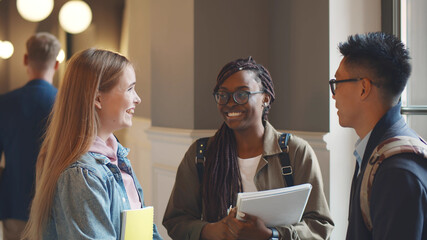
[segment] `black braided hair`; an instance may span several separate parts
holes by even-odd
[[[232,131],[224,122],[213,138],[213,142],[208,146],[206,158],[202,192],[205,217],[203,218],[209,222],[216,222],[227,215],[227,210],[230,205],[235,205],[237,198],[237,193],[243,191],[243,189],[237,157],[237,144],[233,130]],[[223,83],[223,82],[236,72],[244,70],[249,70],[255,73],[255,80],[261,84],[263,91],[271,96],[271,100],[268,106],[264,108],[263,117],[263,121],[266,121],[269,111],[271,103],[274,101],[275,97],[274,87],[271,76],[267,69],[261,65],[256,63],[252,56],[244,59],[238,59],[227,64],[222,68],[217,78],[217,83],[214,89],[215,93]]]

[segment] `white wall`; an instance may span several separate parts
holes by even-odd
[[[151,91],[153,94],[151,96],[151,119],[154,126],[161,126],[183,128],[194,128],[194,122],[194,43],[195,39],[194,34],[194,0],[168,0],[158,1],[152,0],[150,4],[151,17],[150,18],[152,31],[150,31],[151,43]]]
[[[330,201],[331,213],[336,226],[331,239],[345,239],[347,225],[349,196],[351,181],[354,169],[355,161],[353,154],[354,144],[357,138],[354,130],[341,128],[338,123],[335,105],[335,101],[331,98],[330,103],[330,133],[324,137],[330,152]],[[329,0],[329,26],[330,30],[329,34],[330,40],[330,78],[334,78],[335,73],[342,58],[337,48],[339,42],[346,41],[347,37],[352,34],[369,32],[381,30],[381,0]]]
[[[151,117],[151,46],[151,0],[125,0],[125,8],[124,13],[121,39],[120,44],[120,52],[129,58],[134,65],[136,76],[136,90],[142,100],[140,105],[135,109],[135,115],[143,118],[150,119]]]

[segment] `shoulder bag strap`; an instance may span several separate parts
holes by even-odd
[[[362,213],[363,218],[366,226],[371,232],[372,228],[372,222],[370,214],[370,199],[371,191],[375,175],[379,167],[384,160],[398,154],[407,153],[413,153],[421,156],[425,159],[427,159],[427,146],[424,141],[420,138],[415,138],[407,136],[397,136],[388,139],[379,144],[374,150],[370,157],[367,165],[364,172],[361,186],[360,195],[360,205]]]
[[[288,187],[294,185],[293,178],[293,171],[290,163],[288,141],[291,134],[287,133],[283,133],[279,138],[278,142],[281,149],[282,149],[282,153],[279,154],[280,159],[281,163],[281,172],[284,179]]]
[[[199,181],[201,184],[203,181],[203,176],[205,160],[206,160],[205,155],[207,144],[209,137],[205,137],[207,138],[201,138],[197,140],[197,148],[196,157],[195,161],[198,173]]]

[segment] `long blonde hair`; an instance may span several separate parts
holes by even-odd
[[[83,154],[87,152],[97,133],[98,119],[95,107],[95,99],[98,92],[107,92],[113,88],[126,67],[132,64],[122,55],[105,50],[95,49],[87,49],[76,54],[70,59],[50,117],[50,122],[38,158],[36,166],[36,189],[30,212],[29,220],[23,235],[23,239],[41,239],[50,215],[57,183],[60,175],[68,166],[76,161]]]

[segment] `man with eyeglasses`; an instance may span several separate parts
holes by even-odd
[[[372,184],[369,188],[368,213],[369,219],[362,213],[361,204],[365,198],[362,182],[366,168],[374,163],[368,161],[375,148],[385,140],[398,136],[409,136],[421,142],[416,132],[409,128],[400,114],[401,105],[400,96],[405,87],[411,71],[409,54],[402,42],[394,36],[379,32],[374,33],[358,34],[349,37],[347,42],[338,44],[343,58],[335,75],[336,79],[331,79],[329,83],[338,113],[339,122],[342,127],[350,127],[354,129],[359,137],[355,147],[356,166],[351,189],[349,212],[349,223],[346,238],[350,240],[355,239],[365,240],[374,239],[427,239],[427,224],[426,220],[427,206],[427,160],[421,156],[413,153],[403,153],[386,158],[378,168]],[[371,225],[367,224],[370,219]]]

